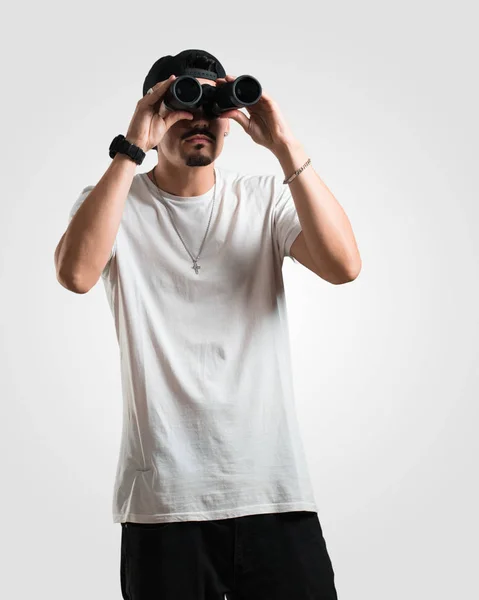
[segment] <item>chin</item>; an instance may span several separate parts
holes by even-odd
[[[200,155],[195,155],[193,156],[188,156],[186,159],[186,166],[193,167],[202,167],[207,166],[213,163],[213,158],[208,156]]]

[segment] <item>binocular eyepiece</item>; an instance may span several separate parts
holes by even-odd
[[[215,86],[207,84],[200,84],[195,77],[188,75],[182,75],[175,79],[171,84],[164,97],[165,107],[169,110],[177,110],[195,112],[202,107],[206,118],[217,118],[220,114],[229,110],[253,105],[258,102],[262,94],[262,88],[258,80],[248,74],[237,77],[234,81]]]

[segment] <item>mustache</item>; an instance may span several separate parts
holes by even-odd
[[[204,136],[213,141],[215,140],[214,136],[208,131],[200,130],[195,130],[186,134],[183,139],[185,139],[196,136],[200,135]]]

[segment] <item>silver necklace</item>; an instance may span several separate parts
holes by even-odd
[[[201,252],[208,233],[213,212],[214,205],[215,201],[216,187],[216,170],[214,170],[214,180],[215,180],[213,197],[211,210],[208,223],[205,234],[198,253],[197,257],[195,259],[187,247],[184,241],[175,224],[171,213],[164,198],[159,189],[154,173],[154,169],[153,168],[152,175],[159,194],[168,213],[171,221],[186,250],[190,256],[193,262],[193,269],[195,269],[195,273],[198,274],[198,271],[201,267],[197,263],[199,257]]]

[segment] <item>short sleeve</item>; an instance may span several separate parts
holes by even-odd
[[[91,185],[84,188],[80,195],[75,202],[72,207],[69,214],[69,221],[70,223],[73,217],[76,213],[83,202],[88,196],[95,186]],[[102,272],[102,277],[105,277],[108,273],[111,262],[116,253],[117,243],[117,237],[114,242],[110,256]]]
[[[274,188],[277,193],[274,205],[274,234],[279,248],[281,259],[288,255],[294,262],[298,262],[290,255],[290,248],[296,238],[302,230],[302,227],[297,213],[295,204],[289,186],[283,183],[279,178],[275,178],[276,182]]]

